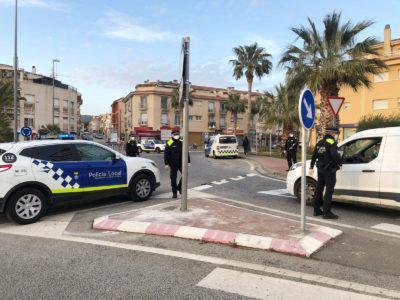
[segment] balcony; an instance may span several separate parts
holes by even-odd
[[[142,111],[147,110],[147,105],[140,105],[139,109]]]
[[[209,115],[214,115],[215,114],[215,110],[214,109],[210,109],[209,107],[208,112]]]
[[[60,109],[58,108],[54,108],[54,113],[55,115],[59,115],[60,113]]]
[[[63,108],[63,114],[68,114],[69,112],[68,108]]]

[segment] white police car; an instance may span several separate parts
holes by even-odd
[[[160,185],[160,176],[158,168],[153,161],[143,158],[127,157],[105,146],[90,141],[71,141],[50,140],[46,141],[35,141],[16,143],[0,143],[0,213],[5,212],[8,218],[20,224],[27,224],[35,222],[46,213],[46,209],[51,205],[64,200],[81,199],[88,196],[92,199],[97,197],[102,198],[119,194],[129,194],[132,200],[140,201],[147,200],[155,189]]]

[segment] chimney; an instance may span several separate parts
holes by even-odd
[[[391,30],[390,25],[386,25],[384,31],[384,55],[390,55],[391,53]]]
[[[35,74],[36,74],[36,67],[34,66],[32,66],[32,73]]]

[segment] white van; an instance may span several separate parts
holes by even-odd
[[[353,202],[376,205],[384,207],[400,209],[400,127],[390,127],[361,131],[348,138],[339,144],[339,150],[343,157],[341,169],[337,171],[337,181],[333,201]],[[297,163],[290,168],[287,177],[287,188],[289,193],[296,196],[300,200],[301,163]],[[307,203],[311,205],[316,186],[317,174],[315,169],[314,176],[307,176]],[[310,165],[310,161],[307,161],[307,171]]]
[[[234,158],[238,157],[238,144],[236,136],[232,135],[223,135],[219,134],[211,137],[206,143],[205,146],[205,155],[206,157],[210,156],[214,158],[223,157],[234,157]]]

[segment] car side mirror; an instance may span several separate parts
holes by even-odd
[[[114,153],[112,155],[112,160],[120,160],[121,158],[122,157],[118,154]]]

